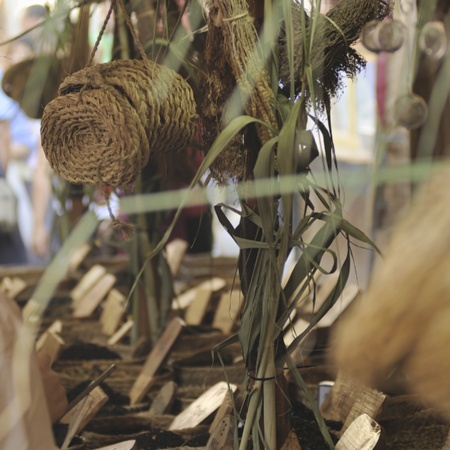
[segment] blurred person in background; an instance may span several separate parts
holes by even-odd
[[[43,152],[40,146],[40,120],[27,117],[17,102],[8,97],[1,90],[0,95],[0,119],[3,123],[3,128],[9,129],[2,134],[3,145],[8,146],[8,150],[3,150],[5,155],[3,168],[5,177],[17,200],[17,219],[20,236],[14,230],[15,249],[6,249],[3,244],[0,250],[2,256],[0,260],[2,264],[21,264],[30,263],[37,264],[45,261],[41,259],[49,253],[43,250],[43,245],[35,246],[36,237],[34,235],[38,232],[41,240],[46,223],[50,192],[45,191],[46,186],[41,180],[37,184],[44,192],[38,196],[43,199],[37,203],[43,208],[44,212],[38,211],[33,220],[33,207],[31,198],[33,194],[34,175],[37,173],[38,178],[42,178],[41,173],[43,168],[39,166],[39,154]],[[48,9],[41,5],[31,5],[24,10],[21,27],[24,31],[31,30],[19,38],[12,41],[7,47],[3,47],[5,53],[1,60],[0,81],[3,77],[4,71],[13,65],[27,58],[34,56],[40,43],[40,36],[41,28],[36,26],[45,20],[48,15]],[[11,237],[4,237],[3,242],[11,241]],[[24,259],[23,253],[23,245],[27,251]],[[21,240],[22,244],[17,243]]]

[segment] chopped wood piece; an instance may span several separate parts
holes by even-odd
[[[374,450],[380,442],[382,433],[381,432],[381,426],[366,414],[362,414],[353,421],[344,433],[334,448],[337,450]]]
[[[59,335],[61,334],[63,326],[61,321],[60,320],[56,320],[51,324],[39,338],[36,343],[36,350],[39,351],[44,343],[44,341],[46,338],[45,332],[48,332],[52,333],[56,335],[62,340],[62,339]]]
[[[233,406],[232,399],[230,395],[226,395],[221,405],[218,409],[214,418],[209,428],[209,432],[212,433],[219,423],[225,416],[234,414],[233,413]]]
[[[4,277],[0,284],[0,290],[4,292],[9,298],[14,299],[27,287],[27,283],[22,279],[18,277]]]
[[[111,289],[105,302],[103,311],[100,317],[100,322],[102,326],[102,332],[107,335],[110,336],[114,334],[118,328],[123,317],[125,312],[125,308],[126,298],[121,292],[116,289]]]
[[[329,394],[324,401],[320,409],[323,417],[328,420],[344,423],[350,411],[357,396],[359,395],[361,387],[353,382],[341,372],[338,372],[334,385]]]
[[[188,242],[182,239],[177,238],[169,242],[166,246],[167,262],[171,271],[172,275],[175,277],[178,273],[181,263],[185,255],[188,248]]]
[[[68,423],[69,427],[66,438],[61,448],[63,449],[68,447],[73,437],[74,436],[85,428],[85,427],[99,411],[109,398],[98,385],[86,398],[64,416],[61,420],[62,423]]]
[[[187,308],[185,315],[185,320],[188,325],[200,325],[202,322],[206,312],[213,293],[211,289],[207,288],[202,288],[197,290],[197,293],[195,298],[192,302]]]
[[[69,273],[72,273],[76,271],[91,250],[91,245],[87,243],[86,243],[74,251],[70,260],[68,269]]]
[[[380,392],[370,388],[362,387],[358,396],[356,397],[352,407],[344,423],[343,431],[347,429],[354,420],[362,414],[366,414],[373,419],[377,418],[381,408],[386,398],[386,395]]]
[[[159,415],[166,414],[170,409],[173,403],[175,397],[177,386],[175,382],[169,381],[161,388],[159,392],[154,399],[152,403],[151,407],[149,411],[152,414]]]
[[[241,295],[239,290],[235,290],[233,291],[224,293],[221,297],[214,318],[212,325],[217,328],[221,330],[226,334],[230,334],[235,325],[242,307],[242,300]]]
[[[89,290],[99,281],[102,276],[106,274],[106,268],[97,264],[92,266],[90,270],[84,275],[75,287],[74,287],[70,293],[74,305],[86,295]]]
[[[229,395],[229,389],[233,392],[236,390],[237,386],[232,384],[229,385],[225,382],[220,382],[209,389],[192,403],[174,419],[168,430],[180,430],[195,427],[201,423],[215,411],[223,402],[226,395]]]
[[[296,434],[292,429],[282,446],[281,450],[301,450],[301,447]]]
[[[234,438],[235,418],[230,414],[226,414],[228,415],[223,416],[219,422],[215,424],[214,428],[209,430],[211,434],[206,446],[206,450],[234,450]]]
[[[343,431],[353,422],[355,418],[364,413],[368,414],[371,418],[376,419],[383,403],[387,395],[357,383],[353,380],[347,377],[340,371],[337,376],[333,387],[321,406],[321,412],[324,418],[328,420],[340,421],[344,424]]]
[[[154,382],[154,376],[164,361],[170,350],[184,328],[186,323],[176,316],[168,324],[149,355],[139,376],[130,390],[130,402],[132,406],[140,402],[148,392]]]
[[[47,331],[53,332],[54,333],[61,334],[63,329],[63,324],[61,320],[56,320],[48,327]]]
[[[188,307],[192,302],[196,298],[198,290],[205,289],[209,289],[213,292],[216,292],[222,289],[226,286],[226,282],[223,278],[215,277],[205,281],[181,294],[173,300],[172,307],[174,310],[179,309],[184,309]]]
[[[119,329],[116,333],[112,335],[110,339],[106,343],[111,346],[116,344],[128,334],[132,328],[134,324],[134,323],[132,319],[128,319]]]
[[[48,330],[41,335],[36,344],[36,349],[37,353],[43,353],[48,354],[52,362],[56,361],[58,357],[62,347],[65,343],[64,341],[58,334]]]
[[[116,282],[116,278],[114,275],[106,273],[96,283],[77,303],[74,309],[73,314],[74,318],[85,318],[91,316],[96,309],[100,304],[105,297]]]

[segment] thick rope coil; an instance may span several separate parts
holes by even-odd
[[[147,162],[151,153],[182,150],[194,140],[197,121],[196,106],[191,88],[183,78],[174,71],[149,60],[121,60],[85,68],[67,77],[59,88],[59,96],[47,105],[44,111],[41,126],[42,147],[52,168],[64,178],[74,183],[100,184],[115,186],[123,186],[133,182]]]

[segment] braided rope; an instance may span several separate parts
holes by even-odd
[[[176,151],[184,149],[194,139],[197,123],[196,106],[191,88],[182,77],[172,70],[148,60],[144,61],[138,60],[124,60],[88,67],[67,77],[59,88],[59,96],[46,106],[41,125],[41,136],[43,149],[52,168],[63,177],[74,183],[101,184],[115,186],[123,186],[133,182],[148,161],[151,152]]]

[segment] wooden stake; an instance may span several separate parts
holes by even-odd
[[[166,245],[166,249],[167,261],[172,274],[174,277],[178,274],[179,268],[188,248],[188,244],[185,240],[181,239],[174,239]]]
[[[70,260],[69,266],[68,269],[69,273],[74,273],[78,268],[86,257],[92,248],[90,244],[86,243],[85,243],[74,252]]]
[[[89,395],[70,412],[64,416],[61,420],[62,423],[69,423],[69,427],[67,435],[62,447],[60,448],[64,449],[68,447],[73,437],[85,428],[85,427],[107,401],[108,397],[98,385]]]
[[[186,323],[176,316],[168,324],[149,355],[139,376],[136,380],[130,391],[130,404],[135,405],[141,401],[150,389],[154,382],[154,376],[164,361],[170,350],[184,328]]]
[[[86,295],[89,290],[97,283],[102,276],[106,274],[106,268],[100,265],[94,265],[81,279],[78,283],[72,290],[70,293],[74,306],[82,298]]]
[[[221,297],[219,303],[213,322],[212,326],[218,328],[226,334],[230,334],[235,325],[242,307],[242,300],[241,295],[239,290],[233,290],[233,291],[224,293]]]
[[[226,414],[228,415],[223,416],[219,422],[215,424],[212,431],[210,427],[210,437],[208,441],[206,446],[206,450],[234,450],[234,440],[235,418],[230,414]]]
[[[174,310],[187,308],[194,300],[197,296],[197,292],[202,289],[209,289],[213,292],[216,292],[222,289],[226,286],[226,282],[223,278],[215,277],[205,281],[181,294],[173,300],[172,307]]]
[[[177,386],[173,381],[169,381],[164,385],[154,399],[150,408],[149,413],[157,415],[167,414],[172,405],[175,397]]]
[[[107,342],[108,345],[111,346],[115,345],[129,333],[132,328],[134,324],[133,320],[132,319],[128,319],[119,329],[116,333],[112,335],[110,339]]]
[[[176,417],[170,426],[168,430],[179,430],[196,427],[214,412],[223,402],[226,395],[229,395],[230,389],[233,393],[236,390],[237,386],[232,384],[229,385],[225,382],[220,382],[209,389],[192,403],[182,412]]]
[[[46,330],[40,337],[36,344],[36,353],[44,353],[49,355],[52,362],[56,361],[58,357],[62,347],[65,343],[63,339],[57,334],[51,331]]]
[[[119,326],[125,312],[125,307],[126,299],[124,295],[116,289],[112,289],[109,293],[107,298],[105,302],[103,311],[100,317],[100,322],[102,326],[102,332],[107,335],[111,336],[115,333]]]
[[[111,274],[104,274],[96,283],[77,303],[74,309],[73,313],[73,317],[78,318],[85,318],[91,316],[95,310],[100,304],[105,297],[116,282],[116,277]]]
[[[4,292],[9,298],[14,299],[27,287],[27,283],[22,279],[18,277],[9,278],[11,277],[6,277],[1,280],[0,286],[0,290]]]
[[[225,416],[234,414],[233,413],[233,407],[232,400],[230,396],[231,395],[226,395],[221,405],[218,409],[214,418],[209,428],[209,431],[211,434]],[[234,391],[233,394],[234,396]]]
[[[188,307],[187,307],[185,315],[185,320],[188,325],[200,325],[203,320],[213,293],[211,289],[208,288],[204,289],[198,289],[196,297]]]

